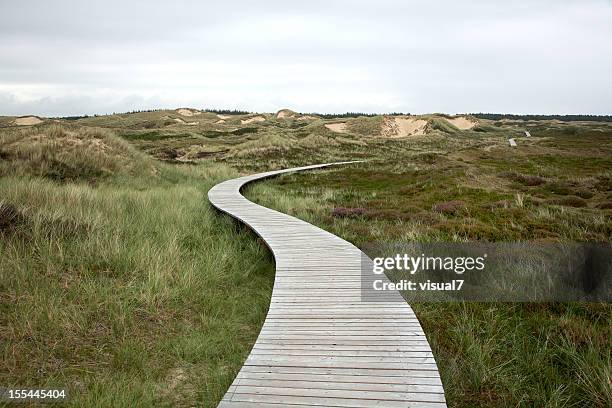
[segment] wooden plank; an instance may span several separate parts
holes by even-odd
[[[390,350],[388,346],[376,346],[372,345],[364,346],[343,344],[339,345],[332,344],[328,345],[318,345],[314,344],[302,345],[292,345],[257,343],[252,348],[262,350],[269,350],[282,352],[284,350],[304,350],[325,351],[329,350],[336,351],[362,351],[366,350],[372,352],[384,352],[387,356],[390,352],[397,353],[416,351],[421,352],[425,351],[430,352],[429,346],[427,344],[420,346],[413,343],[408,344],[404,343],[396,346]]]
[[[437,371],[437,367],[435,363],[426,364],[420,363],[396,362],[388,362],[378,363],[370,361],[362,362],[355,361],[349,358],[343,361],[336,359],[326,361],[322,359],[309,361],[305,359],[298,360],[298,357],[283,358],[257,359],[251,354],[244,365],[259,366],[305,367],[328,368],[365,369],[409,369],[425,371]]]
[[[356,368],[324,367],[297,367],[275,366],[258,366],[244,365],[239,373],[245,372],[254,373],[269,373],[312,374],[337,375],[345,375],[371,377],[403,377],[407,382],[409,378],[418,377],[425,377],[434,378],[439,380],[439,376],[437,372],[431,370],[409,369],[405,368],[401,369],[392,369],[388,368],[380,369],[366,368],[368,369]]]
[[[243,402],[272,403],[282,404],[286,407],[296,404],[304,404],[308,406],[327,407],[366,408],[374,407],[397,408],[438,408],[447,407],[444,402],[405,401],[390,400],[384,401],[370,399],[356,398],[347,398],[325,397],[276,395],[275,395],[238,393],[233,395],[232,402]],[[303,391],[308,394],[308,389]]]
[[[414,345],[427,345],[428,343],[426,339],[419,337],[417,341],[410,337],[407,337],[399,341],[395,339],[391,340],[380,339],[374,340],[366,340],[362,339],[358,340],[354,340],[318,339],[282,339],[258,338],[257,343],[266,344],[291,345],[306,345],[310,344],[317,345],[336,345],[340,344],[345,345],[374,346],[387,346],[389,350],[393,350],[397,345],[398,343]]]
[[[424,385],[384,383],[350,382],[338,382],[333,380],[303,380],[273,379],[269,378],[263,379],[254,379],[246,377],[241,377],[240,386],[263,387],[286,388],[306,388],[311,389],[371,391],[387,392],[420,393],[440,394],[444,392],[441,386],[431,385]]]
[[[444,395],[439,393],[411,392],[385,391],[340,390],[333,389],[311,388],[285,388],[268,386],[266,387],[259,387],[247,385],[243,386],[241,384],[239,393],[244,394],[271,395],[298,396],[306,396],[324,398],[355,398],[367,400],[385,400],[427,402],[444,402]]]
[[[424,334],[419,326],[379,326],[374,328],[365,326],[358,326],[354,325],[348,326],[326,325],[319,324],[308,327],[291,324],[274,326],[267,324],[261,331],[262,334],[282,334],[289,330],[295,334],[304,334],[308,333],[319,334],[322,332],[329,332],[333,331],[338,334],[348,334],[355,333],[356,331],[373,335],[380,334],[381,330],[390,335],[399,335],[417,331],[422,335]]]
[[[296,348],[291,348],[277,349],[257,349],[255,356],[258,357],[265,355],[288,356],[312,356],[345,357],[386,357],[390,355],[387,351],[372,351],[367,349],[363,350],[325,350],[319,348],[315,350],[307,350]],[[433,358],[433,354],[428,351],[410,351],[408,352],[396,352],[391,354],[396,358]]]
[[[366,367],[384,368],[386,367],[393,368],[397,363],[400,368],[404,367],[409,368],[413,367],[421,369],[425,365],[435,365],[435,360],[431,357],[403,357],[394,354],[390,356],[347,356],[329,355],[325,356],[317,355],[305,355],[265,354],[252,353],[244,364],[259,365],[272,365],[276,364],[286,366],[290,364],[293,366],[316,366],[331,365],[334,367],[343,367],[358,368],[370,363],[375,364]]]
[[[338,374],[331,375],[327,374],[282,373],[270,372],[249,372],[243,371],[238,374],[237,379],[243,380],[244,379],[271,380],[304,381],[314,381],[327,382],[346,383],[357,384],[355,383],[377,384],[423,385],[441,386],[439,379],[430,377],[419,377],[415,376],[409,377],[385,376],[346,375]]]

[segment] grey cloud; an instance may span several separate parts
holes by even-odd
[[[0,3],[0,114],[27,114],[56,115],[107,112],[158,107],[187,106],[235,107],[263,111],[287,107],[305,111],[364,111],[457,112],[480,111],[552,113],[610,113],[612,86],[607,74],[612,70],[612,4],[608,1],[517,1],[510,4],[487,1],[462,2],[450,1],[338,1],[290,2],[277,0],[264,2],[137,1],[133,2],[20,1]]]

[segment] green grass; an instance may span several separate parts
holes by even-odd
[[[380,136],[381,117],[346,118],[349,134],[336,134],[325,128],[325,120],[275,119],[242,125],[237,114],[221,125],[213,112],[183,118],[189,125],[173,120],[182,117],[174,110],[86,118],[21,128],[11,126],[12,118],[0,118],[0,346],[3,354],[0,381],[3,386],[68,387],[74,406],[216,406],[246,357],[265,317],[273,280],[273,265],[269,253],[248,230],[210,208],[205,193],[217,182],[248,172],[342,160],[367,159],[367,163],[331,170],[286,176],[246,188],[249,195],[261,203],[307,220],[360,245],[370,241],[545,241],[568,240],[609,242],[611,233],[612,178],[609,143],[612,126],[599,123],[565,125],[552,122],[482,122],[472,131],[460,131],[435,115],[426,116],[433,122],[427,135],[392,140]],[[413,304],[431,343],[451,407],[610,406],[610,305],[575,304]],[[337,207],[360,208],[360,215],[337,217],[331,212]],[[454,200],[464,201],[456,212],[438,212],[439,204]],[[508,148],[507,137],[518,137],[518,149]],[[530,129],[533,138],[520,137],[523,129]]]
[[[499,147],[470,143],[458,150],[453,140],[438,144],[436,153],[419,151],[420,146],[400,153],[384,149],[373,150],[371,162],[333,169],[282,176],[247,188],[247,196],[260,204],[297,216],[361,246],[369,242],[510,241],[586,241],[609,242],[612,235],[612,217],[610,211],[599,208],[611,199],[610,174],[612,151],[587,129],[580,128],[571,138],[562,132],[563,143],[555,147],[555,134],[549,132],[544,139],[526,140],[520,149],[509,149],[500,140]],[[417,303],[412,305],[424,328],[439,366],[450,407],[567,407],[582,406],[605,407],[612,405],[611,381],[612,351],[609,340],[612,334],[612,307],[607,304],[545,303]],[[463,201],[464,205],[456,213],[436,212],[436,205],[455,200]],[[340,207],[359,210],[359,215],[341,216],[332,210]],[[612,137],[609,129],[605,137]]]
[[[206,191],[215,183],[238,174],[226,166],[205,162],[196,166],[176,167],[153,161],[106,131],[47,128],[0,134],[0,151],[4,157],[0,182],[0,349],[2,353],[0,380],[3,386],[30,387],[68,387],[72,406],[215,406],[235,376],[255,339],[267,311],[273,276],[272,258],[250,232],[213,210],[207,202]],[[73,148],[74,141],[66,140],[65,134],[84,142]],[[101,140],[110,147],[103,148],[91,141]],[[39,143],[30,137],[35,134],[41,137]]]

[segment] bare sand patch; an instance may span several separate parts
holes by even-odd
[[[261,116],[256,116],[250,118],[241,120],[241,124],[248,124],[256,122],[262,122],[266,120],[265,117]]]
[[[337,133],[348,133],[347,125],[345,121],[340,123],[333,123],[325,124],[325,127],[330,130]]]
[[[35,116],[25,116],[27,117],[22,117],[14,119],[14,124],[20,126],[36,125],[37,124],[43,123],[43,120]]]
[[[446,119],[449,123],[462,130],[467,130],[473,128],[477,123],[476,121],[466,117],[462,116],[458,117],[457,117],[450,119]]]
[[[184,120],[180,118],[174,118],[174,121],[180,124],[182,124],[190,126],[194,126],[199,124],[199,122],[187,122]]]
[[[408,117],[409,118],[401,117],[384,117],[380,135],[387,137],[402,137],[425,134],[428,121],[423,119]]]
[[[425,133],[425,130],[428,122],[426,120],[413,118],[396,118],[396,123],[398,124],[400,131],[398,136],[417,135],[421,135]]]
[[[296,119],[302,121],[309,120],[314,120],[318,119],[317,117],[309,115],[304,115],[299,117]]]
[[[227,122],[223,119],[221,119],[213,123],[218,124],[223,124]]]
[[[276,117],[279,119],[287,118],[291,118],[295,116],[295,112],[292,111],[288,109],[282,109],[277,112]]]
[[[229,115],[218,114],[216,115],[219,119],[224,120],[226,120],[231,118],[231,116]]]
[[[194,110],[182,108],[177,110],[177,113],[183,116],[189,117],[192,116],[201,114],[201,112]]]
[[[486,146],[482,149],[486,152],[490,152],[494,149],[498,147],[495,145],[489,145],[487,146]]]

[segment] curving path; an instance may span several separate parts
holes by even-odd
[[[410,306],[397,294],[383,302],[364,302],[360,282],[361,261],[371,262],[358,248],[343,239],[301,220],[251,202],[240,194],[241,187],[250,182],[283,173],[349,163],[343,162],[309,166],[257,174],[226,181],[215,186],[208,193],[209,200],[215,207],[248,225],[267,243],[275,258],[276,276],[268,315],[250,354],[218,407],[227,408],[250,407],[436,407],[446,407],[444,393],[435,361],[424,333]]]

